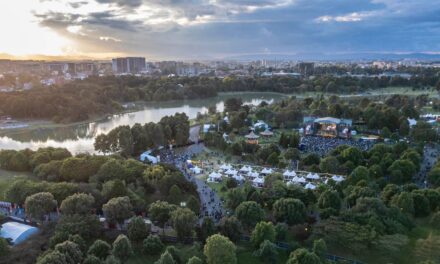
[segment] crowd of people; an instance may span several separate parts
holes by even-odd
[[[308,153],[315,153],[322,157],[337,147],[341,145],[346,145],[356,147],[363,151],[367,151],[376,143],[375,141],[365,140],[344,139],[340,138],[330,138],[314,136],[306,136],[301,138],[300,145],[303,150]]]
[[[223,216],[224,208],[223,210],[222,202],[216,193],[202,180],[195,177],[192,172],[188,169],[186,161],[191,159],[194,155],[198,154],[203,151],[204,147],[203,144],[195,144],[188,147],[186,147],[178,153],[172,150],[168,150],[163,149],[160,153],[161,162],[173,164],[180,170],[188,181],[193,182],[197,186],[197,190],[199,194],[201,206],[200,221],[206,216],[210,217],[216,222],[220,221]]]

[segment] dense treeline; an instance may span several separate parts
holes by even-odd
[[[228,77],[223,79],[211,77],[182,77],[166,78],[123,76],[91,77],[85,80],[78,80],[58,86],[46,87],[39,86],[29,91],[25,91],[0,94],[0,114],[13,116],[15,118],[36,118],[51,119],[57,122],[71,122],[85,120],[100,115],[120,111],[122,103],[134,101],[159,101],[189,99],[206,98],[216,96],[218,92],[242,91],[266,91],[286,93],[299,93],[309,91],[339,93],[351,93],[391,86],[410,86],[417,90],[440,85],[437,75],[418,75],[409,79],[398,77],[365,78],[343,77],[334,77],[325,75],[310,79],[299,79],[287,77]]]
[[[161,119],[159,123],[150,122],[143,125],[137,124],[130,128],[129,126],[120,126],[112,130],[107,134],[102,134],[97,136],[94,146],[96,150],[105,153],[114,153],[118,152],[127,157],[134,155],[155,147],[164,146],[168,146],[169,144],[178,145],[184,145],[188,143],[189,135],[189,121],[187,115],[184,113],[177,113],[173,116],[166,116]]]

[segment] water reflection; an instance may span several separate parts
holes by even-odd
[[[199,112],[203,113],[207,112],[209,106],[216,105],[218,111],[224,111],[224,101],[229,98],[234,97],[240,97],[245,104],[249,104],[256,105],[264,101],[271,103],[284,97],[283,95],[271,93],[245,93],[240,95],[234,94],[224,94],[214,98],[199,100],[193,100],[174,102],[169,102],[151,103],[143,105],[140,110],[130,113],[114,115],[99,121],[83,124],[53,128],[42,128],[30,130],[24,130],[17,133],[5,132],[0,137],[0,149],[25,149],[23,148],[37,149],[41,147],[63,147],[68,149],[73,153],[90,152],[94,151],[93,145],[95,137],[102,133],[107,133],[114,128],[121,125],[128,125],[132,126],[136,123],[158,122],[162,117],[180,112],[184,112],[191,118],[195,118]]]

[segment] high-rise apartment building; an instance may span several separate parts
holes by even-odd
[[[146,70],[146,63],[145,58],[141,57],[126,57],[124,58],[116,58],[112,59],[112,69],[114,73],[138,73]]]

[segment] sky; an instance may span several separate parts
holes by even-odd
[[[217,59],[247,56],[317,54],[396,53],[414,53],[419,52],[440,54],[440,0],[0,0],[0,53],[22,56],[41,55],[105,58],[120,56],[144,56],[152,60],[177,59]]]

